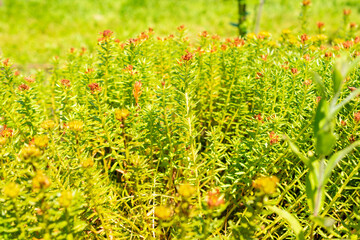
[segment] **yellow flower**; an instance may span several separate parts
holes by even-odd
[[[297,41],[296,37],[292,36],[293,37],[290,37],[288,41],[289,41],[289,43],[293,45],[297,45],[298,43],[298,39]]]
[[[317,49],[317,47],[313,45],[312,44],[309,48],[309,50],[314,51],[318,50]]]
[[[49,187],[51,185],[51,181],[50,180],[47,176],[43,174],[43,172],[39,170],[40,171],[37,171],[36,175],[33,179],[32,186],[34,191],[37,191],[41,189],[45,189]]]
[[[269,41],[268,44],[270,47],[277,47],[278,46],[276,41]]]
[[[122,121],[126,119],[130,114],[130,112],[126,109],[117,109],[115,112],[115,118],[120,121]]]
[[[11,182],[5,186],[3,191],[5,196],[12,198],[16,198],[19,194],[20,193],[20,189],[19,185],[13,182]]]
[[[164,206],[160,206],[155,208],[155,216],[162,220],[166,220],[170,218],[171,218],[172,212],[171,208],[169,207]]]
[[[259,189],[262,193],[267,194],[274,194],[276,191],[276,187],[279,182],[279,179],[275,176],[272,176],[268,177],[260,177],[253,181],[252,186],[257,189]]]
[[[49,130],[54,128],[55,126],[55,122],[52,120],[45,120],[41,125],[42,128],[46,130]]]
[[[94,161],[90,158],[87,159],[81,162],[82,167],[85,168],[89,168],[93,166],[94,165]]]
[[[193,186],[189,184],[183,184],[178,187],[178,192],[181,196],[185,198],[189,198],[192,197],[196,190],[197,189]]]
[[[49,140],[47,136],[45,135],[41,135],[39,136],[35,136],[34,139],[34,143],[37,147],[41,148],[45,148],[48,144]]]
[[[70,122],[69,121],[68,125],[70,129],[70,130],[78,132],[81,132],[83,129],[84,123],[80,120],[74,120]]]
[[[320,35],[316,35],[316,37],[315,37],[317,41],[323,41],[327,40],[327,36],[323,34],[318,34]]]
[[[21,153],[21,155],[25,160],[30,158],[37,157],[41,155],[41,151],[36,147],[32,145],[22,148]]]
[[[254,33],[248,33],[246,36],[246,37],[248,40],[252,40],[256,39],[256,34]]]
[[[289,29],[283,29],[282,32],[283,35],[289,35],[291,32],[291,30]]]
[[[66,190],[62,192],[60,197],[59,200],[59,204],[63,207],[68,208],[71,204],[72,200],[73,196],[72,198],[72,192],[67,190]]]
[[[7,141],[7,138],[5,137],[0,137],[0,146],[5,145]]]
[[[269,38],[271,35],[272,34],[266,31],[262,31],[258,34],[258,38]]]
[[[339,44],[345,41],[344,39],[340,38],[336,38],[335,40],[334,38],[334,43],[337,44]]]

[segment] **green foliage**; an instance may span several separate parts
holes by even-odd
[[[289,141],[290,147],[293,151],[304,163],[310,169],[306,181],[306,191],[309,208],[312,213],[311,219],[313,220],[312,230],[310,236],[313,240],[313,231],[315,226],[318,225],[330,229],[335,220],[328,218],[324,218],[319,216],[323,208],[325,197],[325,187],[329,180],[332,172],[338,163],[357,146],[360,145],[360,141],[356,141],[346,148],[333,154],[326,164],[325,157],[332,153],[336,142],[336,138],[334,132],[336,114],[344,107],[346,103],[355,98],[360,91],[356,90],[342,102],[337,105],[337,102],[342,90],[342,86],[349,72],[358,65],[359,60],[356,60],[349,66],[344,57],[337,60],[332,73],[332,79],[334,91],[329,103],[324,99],[325,95],[325,88],[323,82],[315,75],[319,90],[322,94],[322,98],[318,104],[315,114],[314,123],[314,135],[317,158],[313,157],[309,159],[301,154],[298,149],[293,143]],[[278,208],[272,207],[272,210],[291,223],[298,239],[304,239],[304,236],[299,236],[299,227],[301,227],[291,214]]]
[[[73,48],[65,58],[54,58],[50,76],[40,72],[30,76],[16,72],[10,60],[2,59],[0,71],[0,99],[1,103],[0,129],[0,190],[0,235],[5,239],[191,239],[253,239],[306,238],[311,235],[321,238],[350,238],[358,233],[359,228],[354,222],[358,220],[358,171],[360,167],[356,140],[359,120],[357,90],[350,93],[341,88],[357,86],[359,72],[357,60],[351,68],[344,62],[336,73],[332,69],[337,65],[335,56],[341,53],[351,58],[360,49],[359,38],[325,49],[320,47],[321,40],[311,38],[305,41],[290,33],[283,34],[279,41],[274,40],[270,33],[248,34],[245,39],[239,38],[222,39],[205,31],[196,39],[188,40],[186,28],[179,27],[177,33],[168,37],[156,37],[152,29],[124,42],[115,39],[110,30],[102,31],[94,54]],[[313,72],[317,72],[318,89],[310,79]],[[282,135],[288,135],[291,152],[285,142],[280,139]],[[332,224],[334,229],[323,230]],[[320,227],[312,228],[314,222]],[[334,226],[329,218],[337,222]],[[308,199],[309,205],[303,204]]]

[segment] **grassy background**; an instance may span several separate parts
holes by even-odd
[[[173,33],[177,26],[184,24],[189,29],[189,33],[194,34],[204,30],[226,37],[237,35],[237,28],[229,24],[237,21],[237,0],[231,0],[100,0],[3,0],[0,9],[0,49],[3,56],[11,58],[22,67],[36,67],[49,62],[53,56],[62,55],[72,47],[78,48],[85,47],[92,51],[95,46],[98,33],[105,29],[112,29],[118,38],[122,41],[135,36],[149,27],[154,28],[156,34],[164,36]],[[322,21],[326,23],[326,32],[333,35],[342,25],[342,8],[352,8],[351,20],[360,24],[360,6],[357,0],[314,0],[310,9],[309,29],[316,30],[316,21]],[[285,28],[299,30],[299,16],[301,9],[301,0],[266,0],[261,21],[261,30],[265,30],[278,33]],[[248,0],[249,31],[253,31],[253,24],[254,14],[258,0]]]

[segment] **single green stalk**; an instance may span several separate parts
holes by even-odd
[[[171,154],[173,150],[172,145],[173,147],[172,139],[170,133],[170,129],[169,122],[167,116],[166,106],[165,91],[165,87],[163,88],[162,99],[163,111],[165,127],[166,132],[166,136],[168,140],[169,144],[169,152],[171,156]],[[172,189],[173,185],[174,164],[174,159],[170,159],[169,161],[170,167],[169,186],[169,189]]]

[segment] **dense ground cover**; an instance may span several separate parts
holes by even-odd
[[[359,134],[360,110],[358,105],[360,40],[357,23],[359,7],[353,0],[329,1],[266,1],[260,27],[272,32],[249,33],[244,38],[234,37],[238,30],[229,24],[237,19],[236,1],[152,1],[148,0],[124,1],[82,1],[3,0],[0,9],[1,49],[3,53],[0,66],[0,239],[323,239],[357,239],[360,234],[359,214]],[[248,1],[249,17],[248,29],[252,29],[256,1]],[[149,26],[154,27],[133,38],[128,39]]]
[[[359,83],[359,71],[356,64],[347,77],[343,61],[339,72],[332,73],[338,55],[346,55],[350,63],[360,52],[360,40],[350,28],[341,33],[342,40],[332,46],[326,45],[326,35],[295,35],[285,30],[279,40],[273,39],[270,33],[248,34],[246,38],[223,38],[203,32],[196,38],[188,39],[185,28],[180,26],[175,34],[165,37],[157,37],[151,29],[128,41],[119,41],[110,30],[103,31],[99,37],[95,54],[90,54],[84,49],[71,49],[65,58],[54,58],[51,76],[47,77],[42,71],[32,75],[23,75],[14,68],[12,60],[1,59],[1,131],[0,234],[3,239],[241,239],[260,238],[264,239],[307,238],[356,238],[359,233],[359,193],[358,189],[359,153],[356,149],[336,165],[336,171],[328,177],[327,190],[323,192],[321,184],[313,182],[306,185],[306,175],[317,174],[318,164],[331,165],[331,154],[357,141],[360,117],[356,87]],[[327,102],[333,99],[338,103],[350,94],[354,97],[338,114],[331,117],[327,109]],[[313,72],[317,72],[323,82],[324,88],[317,88]],[[319,216],[332,218],[336,224],[324,222]],[[338,138],[335,145],[331,142],[333,130]],[[301,151],[282,138],[287,136]],[[319,208],[321,198],[326,202]],[[320,182],[322,172],[316,179]],[[286,210],[292,217],[280,210]]]
[[[46,68],[53,57],[58,55],[63,56],[72,47],[79,48],[84,47],[93,52],[97,33],[105,29],[111,29],[117,33],[117,37],[122,41],[135,36],[146,28],[151,27],[161,36],[167,36],[178,26],[184,24],[189,30],[193,37],[200,31],[206,30],[212,33],[216,33],[224,37],[231,37],[237,35],[237,29],[230,23],[236,23],[238,18],[237,0],[183,0],[179,1],[167,0],[121,0],[117,1],[109,0],[98,1],[94,0],[53,0],[49,1],[43,0],[3,0],[0,9],[0,49],[3,56],[12,59],[23,68],[28,70],[34,68]],[[307,33],[313,33],[317,31],[316,24],[319,20],[325,23],[325,32],[332,39],[336,36],[338,31],[342,28],[342,19],[341,12],[343,8],[351,8],[353,12],[352,21],[358,23],[360,19],[359,15],[360,9],[357,0],[317,0],[312,3],[308,13]],[[269,31],[278,37],[282,30],[287,28],[296,31],[301,29],[299,19],[301,12],[301,1],[287,0],[266,0],[264,6],[260,25],[262,30]],[[254,32],[254,22],[258,0],[248,0],[248,32]]]

